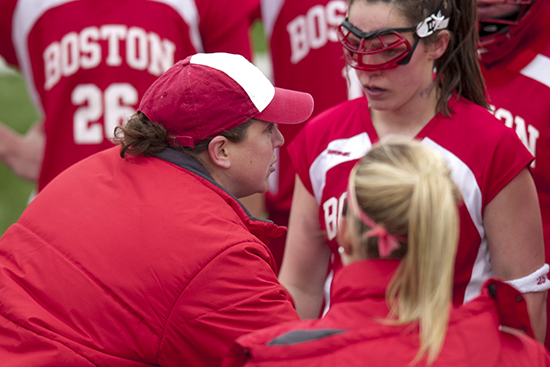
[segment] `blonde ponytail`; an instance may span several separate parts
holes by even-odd
[[[420,350],[413,363],[427,355],[428,363],[433,363],[442,348],[446,333],[451,302],[454,267],[459,231],[457,201],[460,197],[458,190],[450,178],[450,172],[439,154],[415,141],[394,141],[382,144],[374,148],[364,157],[350,176],[350,185],[354,185],[359,207],[379,225],[385,227],[390,234],[407,238],[399,250],[394,251],[390,257],[403,259],[386,292],[386,296],[390,310],[389,322],[400,324],[418,322],[420,331]],[[363,242],[366,257],[377,257],[377,237],[372,237]],[[359,239],[367,229],[362,224],[356,233]],[[348,212],[348,219],[357,226],[358,221]]]

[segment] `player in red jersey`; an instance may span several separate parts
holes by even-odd
[[[270,50],[274,85],[306,92],[314,96],[315,106],[313,116],[326,109],[346,100],[360,96],[362,92],[353,70],[347,68],[337,36],[338,27],[345,18],[348,6],[345,0],[303,0],[299,1],[271,0],[261,0],[262,18],[266,37]],[[265,195],[265,204],[269,218],[279,225],[288,225],[288,220],[294,187],[295,173],[285,144],[278,151],[278,169],[271,177],[272,183],[270,189]],[[282,259],[286,235],[271,242],[270,246],[279,267]],[[279,126],[288,145],[303,126]]]
[[[239,0],[238,3],[216,0],[135,0],[131,1],[85,0],[72,1],[66,0],[2,0],[0,16],[0,53],[10,64],[19,68],[25,78],[31,98],[43,120],[39,125],[31,129],[26,137],[22,137],[0,124],[0,159],[22,177],[32,181],[38,180],[39,190],[63,170],[78,161],[94,153],[113,146],[111,139],[115,127],[120,125],[134,112],[138,102],[149,85],[176,61],[198,52],[213,52],[222,51],[241,54],[250,60],[249,27],[259,6],[256,0]]]
[[[328,286],[334,273],[341,266],[335,238],[339,219],[345,197],[347,177],[354,164],[380,139],[395,134],[418,140],[442,152],[451,169],[453,179],[461,191],[465,203],[460,208],[460,241],[457,255],[453,300],[456,305],[478,296],[483,281],[493,275],[512,281],[514,285],[526,281],[532,288],[521,288],[526,297],[537,339],[544,339],[546,314],[545,303],[548,267],[544,262],[541,222],[534,183],[528,168],[532,161],[532,156],[512,131],[504,126],[490,114],[485,96],[484,84],[477,58],[476,0],[437,0],[386,2],[370,2],[366,0],[351,0],[348,18],[342,24],[340,38],[348,64],[356,69],[366,97],[343,103],[323,113],[308,123],[293,141],[289,149],[298,177],[292,206],[287,244],[279,279],[293,295],[299,314],[303,317],[317,317],[321,310],[324,283],[329,269]]]
[[[482,71],[485,79],[490,103],[495,116],[515,131],[523,143],[536,158],[531,167],[538,195],[542,218],[544,238],[546,246],[546,263],[550,262],[550,196],[550,106],[548,102],[550,98],[550,3],[546,0],[530,0],[518,5],[502,0],[489,2],[478,0],[478,12],[480,20],[480,31]],[[550,340],[547,327],[546,347],[550,347]]]
[[[432,367],[499,366],[550,366],[550,355],[541,343],[534,340],[525,302],[516,302],[523,298],[518,291],[498,280],[490,279],[484,285],[480,296],[460,307],[451,307],[454,265],[459,233],[457,202],[461,197],[443,157],[421,143],[408,140],[385,142],[374,147],[359,161],[350,174],[346,206],[338,232],[339,250],[344,266],[334,279],[333,306],[322,319],[293,321],[271,327],[240,337],[224,362],[224,367],[331,366],[428,366]],[[526,333],[513,332],[512,328]]]

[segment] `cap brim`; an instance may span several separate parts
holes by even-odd
[[[313,97],[310,94],[286,89],[275,87],[275,93],[273,99],[263,111],[254,117],[256,119],[272,123],[287,124],[297,124],[306,121],[311,115],[313,111],[314,103]]]

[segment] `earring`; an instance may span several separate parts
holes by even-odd
[[[341,256],[342,255],[346,252],[345,251],[344,247],[340,246],[338,248],[338,252]]]

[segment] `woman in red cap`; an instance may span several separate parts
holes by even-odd
[[[129,366],[216,366],[237,337],[254,330],[298,318],[288,295],[276,278],[274,260],[266,245],[270,239],[284,233],[283,227],[251,217],[238,198],[267,190],[275,161],[274,149],[283,144],[283,139],[275,124],[293,124],[305,121],[313,110],[313,100],[309,94],[274,88],[266,77],[241,55],[215,53],[194,55],[177,63],[152,84],[141,101],[138,113],[117,131],[116,139],[121,145],[96,154],[66,170],[44,189],[0,240],[0,315],[0,359],[5,366],[90,366],[94,365]]]

